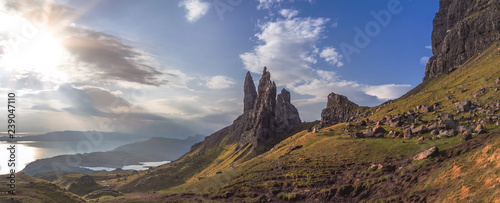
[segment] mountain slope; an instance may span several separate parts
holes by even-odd
[[[163,190],[164,193],[173,194],[191,193],[209,196],[218,200],[239,201],[250,200],[259,201],[269,199],[273,200],[298,199],[310,201],[316,199],[332,201],[359,201],[363,199],[406,200],[416,201],[442,199],[448,197],[452,200],[463,197],[457,194],[463,189],[451,190],[446,195],[434,192],[427,194],[429,190],[439,191],[443,188],[436,184],[426,188],[419,183],[432,180],[437,173],[448,173],[449,165],[456,160],[463,160],[486,149],[491,142],[495,146],[500,142],[498,133],[473,135],[471,140],[461,144],[462,135],[437,138],[429,132],[418,134],[424,136],[424,140],[397,138],[378,138],[356,139],[343,132],[352,131],[364,131],[368,127],[342,123],[319,130],[317,133],[303,131],[283,141],[267,152],[223,173],[172,188]],[[453,114],[459,124],[473,129],[487,117],[492,121],[481,124],[490,132],[498,131],[497,125],[498,115],[490,116],[486,113],[491,110],[498,113],[500,97],[496,90],[500,85],[495,82],[495,78],[500,78],[500,45],[496,44],[469,61],[456,71],[448,75],[444,75],[431,81],[417,94],[406,99],[398,100],[393,103],[368,109],[368,120],[378,121],[389,115],[405,114],[409,111],[414,111],[416,106],[439,104],[439,110],[420,114],[420,120],[431,124],[444,113]],[[441,151],[436,158],[412,161],[414,155],[434,146]],[[467,99],[478,106],[474,111],[457,113],[456,102]],[[464,182],[468,182],[483,199],[491,199],[499,195],[494,192],[482,192],[476,189],[472,177],[465,177]],[[402,132],[404,127],[392,127],[383,123],[382,128]],[[498,164],[498,159],[490,158],[490,165]],[[494,168],[487,173],[498,174],[498,168]],[[475,93],[482,88],[486,89],[480,96]],[[451,179],[444,185],[453,184]],[[483,177],[484,181],[495,181]],[[375,124],[369,124],[369,128],[373,128]],[[435,166],[441,162],[447,163]],[[495,188],[495,184],[489,186]]]
[[[230,170],[237,165],[258,155],[266,151],[280,141],[290,135],[298,126],[301,122],[297,110],[290,102],[290,94],[287,90],[283,89],[280,94],[276,95],[276,85],[271,79],[271,75],[265,66],[257,90],[250,73],[248,72],[245,79],[244,92],[244,113],[235,120],[233,124],[214,133],[201,142],[192,146],[190,151],[178,159],[171,163],[152,170],[151,173],[140,175],[135,175],[115,186],[119,190],[123,192],[159,190],[163,189],[215,175],[222,172]]]

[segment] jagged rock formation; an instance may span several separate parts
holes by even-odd
[[[433,29],[431,38],[432,42],[432,51],[434,56],[431,57],[427,65],[423,81],[440,76],[440,75],[449,73],[455,70],[473,56],[500,40],[500,0],[470,0],[465,1],[455,0],[440,0],[440,5],[439,10],[434,19],[433,24]]]
[[[361,112],[358,105],[352,102],[345,96],[336,94],[332,92],[328,96],[327,107],[321,111],[321,121],[320,126],[323,127],[340,123],[347,122],[354,120],[356,115],[359,115]]]
[[[245,79],[244,86],[244,113],[251,111],[254,107],[254,104],[257,97],[257,93],[256,90],[255,85],[251,76],[250,72],[247,72]]]
[[[297,109],[291,104],[290,99],[290,92],[285,89],[282,89],[281,93],[277,96],[276,104],[275,119],[279,132],[289,132],[294,129],[297,125],[301,123]]]
[[[290,103],[290,94],[287,90],[283,89],[277,100],[276,91],[276,85],[271,79],[271,75],[265,66],[260,81],[257,89],[256,89],[250,72],[247,72],[244,84],[244,112],[237,119],[233,121],[233,124],[216,132],[205,139],[204,143],[199,143],[199,145],[193,145],[192,150],[200,146],[206,146],[203,148],[208,148],[216,145],[226,138],[226,144],[237,143],[241,147],[250,144],[255,146],[281,133],[285,133],[292,132],[301,122],[297,109]]]

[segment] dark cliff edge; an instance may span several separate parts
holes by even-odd
[[[452,72],[465,63],[468,59],[481,52],[495,43],[500,40],[500,0],[480,0],[470,1],[448,0],[440,0],[439,10],[433,21],[433,29],[431,38],[433,55],[430,59],[426,67],[424,82],[436,77]]]

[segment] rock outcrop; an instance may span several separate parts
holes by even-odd
[[[356,115],[359,115],[360,111],[357,104],[350,101],[346,96],[340,95],[331,92],[328,96],[327,104],[326,108],[322,110],[321,115],[321,121],[320,126],[323,127],[354,120]]]
[[[253,79],[252,78],[250,72],[247,72],[244,83],[244,113],[248,112],[252,110],[253,110],[255,101],[257,97],[257,94]]]
[[[204,150],[218,145],[224,140],[226,144],[230,144],[237,143],[240,148],[248,144],[256,146],[260,143],[265,143],[274,136],[284,133],[292,132],[301,122],[297,109],[290,103],[290,93],[286,90],[282,90],[280,95],[277,96],[276,84],[272,81],[270,72],[264,67],[262,77],[259,81],[258,88],[256,89],[250,72],[247,72],[244,84],[244,112],[237,119],[233,121],[233,124],[214,133],[206,138],[203,142],[193,146],[191,150],[204,146]]]
[[[433,29],[431,38],[433,56],[429,60],[423,81],[440,76],[440,75],[449,73],[455,70],[473,56],[489,47],[493,44],[500,40],[500,13],[499,0],[470,0],[465,1],[455,0],[440,0],[439,10],[436,14],[433,23]]]
[[[259,142],[264,142],[268,139],[277,134],[291,132],[301,123],[297,109],[290,103],[290,94],[287,90],[283,89],[277,97],[276,84],[272,81],[270,72],[264,66],[262,77],[259,81],[258,92],[255,96],[253,108],[243,113],[246,118],[247,116],[247,120],[242,122],[248,123],[246,128],[250,133],[243,133],[243,136],[240,142],[241,146],[247,143],[257,144]],[[248,80],[253,81],[248,71],[245,83],[245,97],[244,102],[250,102],[253,97],[252,92],[255,91],[255,87],[252,89],[253,82],[247,82]]]
[[[285,89],[282,89],[281,93],[277,96],[276,104],[275,119],[279,132],[291,132],[295,127],[301,123],[298,112],[294,105],[290,103],[290,92]]]

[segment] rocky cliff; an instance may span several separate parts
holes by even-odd
[[[203,142],[192,146],[191,151],[198,149],[204,151],[216,146],[224,140],[225,144],[230,144],[237,143],[239,147],[250,145],[256,147],[260,143],[264,143],[280,134],[292,132],[301,122],[298,111],[290,101],[290,94],[287,90],[283,89],[279,95],[276,95],[277,92],[275,83],[271,79],[271,75],[265,66],[262,75],[256,90],[251,73],[247,71],[244,84],[244,110],[243,114],[233,121],[231,125],[216,132],[206,138]]]
[[[431,57],[426,67],[424,81],[452,72],[474,55],[484,50],[500,40],[500,0],[440,0],[440,5],[438,13],[436,13],[433,23],[433,29],[431,38],[432,42],[432,51],[434,56]]]
[[[246,125],[245,132],[240,133],[240,145],[244,145],[248,143],[256,144],[259,142],[264,142],[276,134],[290,132],[301,122],[297,110],[290,101],[290,94],[287,90],[283,89],[277,98],[276,84],[271,79],[271,75],[265,66],[258,87],[257,92],[253,84],[253,80],[249,72],[247,74],[244,85],[244,113],[241,117],[245,118],[236,122],[232,125]],[[240,124],[237,122],[243,122]]]
[[[320,127],[330,126],[338,123],[347,122],[354,120],[356,115],[359,115],[362,111],[360,107],[356,104],[350,101],[347,97],[342,95],[336,94],[332,92],[328,95],[327,106],[326,108],[322,110],[321,115],[321,120]]]

